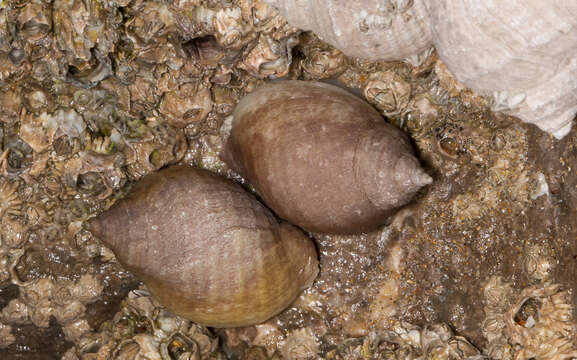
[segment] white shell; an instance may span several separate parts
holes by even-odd
[[[577,0],[505,0],[396,0],[384,1],[370,0],[338,2],[327,0],[266,0],[279,9],[291,25],[315,32],[319,37],[349,55],[374,60],[401,60],[418,54],[434,44],[441,59],[459,82],[483,94],[493,96],[493,109],[518,117],[524,122],[531,123],[561,139],[569,132],[577,110]]]
[[[426,50],[432,46],[430,27],[427,21],[427,16],[422,0],[392,0],[388,1],[374,0],[340,1],[328,0],[265,0],[270,4],[278,9],[290,24],[299,28],[312,31],[324,41],[343,51],[346,55],[364,58],[371,60],[398,60]]]
[[[448,0],[434,1],[427,0],[426,5],[430,18],[435,46],[440,57],[458,80],[468,87],[495,96],[495,109],[518,117],[525,122],[532,123],[560,139],[571,129],[571,122],[577,111],[577,18],[577,2],[568,0],[541,1],[537,0],[490,0],[484,1],[464,0]]]

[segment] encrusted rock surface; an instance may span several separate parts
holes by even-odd
[[[312,35],[290,27],[271,8],[255,0],[109,1],[5,1],[0,8],[0,342],[2,359],[61,359],[135,358],[138,354],[152,358],[190,359],[207,358],[308,358],[357,359],[362,357],[419,359],[434,353],[470,360],[497,353],[525,358],[546,356],[550,341],[561,341],[564,354],[574,354],[576,348],[569,336],[556,340],[540,330],[559,325],[565,330],[575,327],[572,310],[576,300],[577,252],[577,131],[559,141],[526,124],[490,111],[491,104],[454,81],[433,52],[411,62],[370,62],[346,57]],[[246,328],[211,331],[169,314],[151,299],[133,275],[125,271],[101,242],[82,227],[85,221],[108,208],[132,182],[169,164],[189,164],[214,171],[248,185],[217,158],[223,141],[218,131],[240,98],[265,83],[280,78],[327,81],[344,87],[373,104],[392,123],[408,133],[435,182],[379,230],[359,236],[311,235],[319,245],[321,274],[316,282],[289,309],[263,324]],[[534,308],[564,316],[561,323],[550,321],[520,330],[511,320],[529,297]],[[488,299],[487,285],[495,276],[507,290]],[[495,331],[503,335],[500,344],[495,343]]]

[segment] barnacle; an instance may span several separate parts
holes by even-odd
[[[211,17],[215,33],[215,37],[220,44],[225,47],[235,49],[240,49],[251,41],[256,35],[242,18],[242,12],[240,8],[237,7],[233,8],[224,8],[217,11],[211,16],[206,18],[206,22]],[[199,14],[209,14],[208,10],[207,12],[202,12]]]
[[[0,94],[0,106],[1,104],[0,113],[2,116],[2,122],[7,123],[11,123],[17,121],[21,112],[22,100],[21,94],[17,92],[11,91],[7,91]]]
[[[534,244],[527,247],[524,252],[524,257],[523,264],[527,273],[533,279],[539,281],[548,280],[557,262],[553,255],[553,251],[546,244],[542,246]]]
[[[477,348],[464,338],[460,336],[456,336],[448,325],[439,323],[421,327],[404,322],[394,321],[390,326],[390,330],[379,330],[373,331],[363,339],[343,343],[335,353],[345,355],[344,359],[373,358],[418,360],[423,359],[457,359],[461,360],[485,359]],[[341,358],[330,353],[326,357],[330,359]]]
[[[5,246],[10,249],[16,249],[22,246],[28,239],[28,229],[22,220],[20,216],[13,218],[9,216],[5,216],[3,217],[0,215],[1,220],[0,225],[0,236],[1,240],[0,244]]]
[[[160,105],[159,111],[166,116],[168,124],[178,128],[183,128],[190,124],[203,121],[208,115],[213,107],[213,101],[211,97],[210,84],[206,81],[200,81],[183,84],[176,91],[166,92],[163,96]]]
[[[406,111],[412,94],[410,83],[405,80],[399,75],[392,71],[387,71],[373,74],[368,80],[363,91],[365,98],[373,104],[387,116],[394,116]]]
[[[222,357],[217,350],[218,340],[208,330],[189,321],[175,316],[164,310],[157,304],[146,290],[135,290],[130,293],[113,319],[110,326],[104,327],[98,332],[84,333],[83,338],[79,340],[77,344],[92,344],[92,346],[81,346],[77,345],[69,350],[67,354],[71,359],[83,358],[97,355],[102,358],[117,358],[121,356],[170,359],[217,359]],[[141,333],[145,330],[152,330],[152,326],[156,331],[148,333]]]
[[[256,44],[248,53],[244,58],[242,63],[237,66],[243,69],[253,76],[260,78],[279,78],[284,77],[288,74],[290,65],[292,60],[291,49],[296,45],[297,41],[294,37],[289,37],[276,42],[271,36],[261,34]]]
[[[302,328],[303,329],[298,329],[291,332],[287,335],[285,342],[280,351],[285,359],[312,359],[316,358],[319,351],[319,347],[318,342],[314,335],[310,329]]]
[[[109,155],[113,153],[115,149],[114,142],[112,142],[110,137],[102,136],[93,138],[88,134],[86,134],[85,139],[85,147],[86,151],[96,154],[101,155]]]
[[[296,31],[286,24],[286,21],[279,14],[277,10],[267,4],[262,0],[240,0],[240,5],[242,17],[245,21],[251,25],[254,30],[265,33],[272,33],[277,37],[286,37],[289,33],[293,33]]]
[[[211,90],[212,90],[212,96],[214,100],[214,110],[220,115],[229,115],[232,113],[234,106],[238,101],[238,93],[232,89],[222,86],[213,86]]]
[[[19,283],[21,291],[18,298],[11,300],[7,307],[2,310],[0,320],[5,323],[12,324],[25,324],[30,322],[39,327],[48,327],[52,316],[63,328],[64,333],[70,341],[78,340],[80,336],[88,332],[90,328],[85,318],[86,305],[98,298],[102,292],[103,286],[101,282],[96,280],[94,276],[86,274],[76,281],[62,280],[55,281],[47,278],[42,278],[23,283],[17,279],[13,279],[14,283]],[[80,289],[81,294],[77,294]]]
[[[126,146],[123,152],[126,160],[127,169],[128,175],[136,179],[141,177],[154,170],[160,169],[164,166],[175,162],[184,156],[184,147],[186,144],[181,131],[176,131],[170,127],[165,125],[156,126],[152,129],[139,122],[139,130],[146,131],[149,136],[147,139],[142,139],[139,141],[127,141]]]
[[[0,253],[0,283],[4,283],[10,280],[10,273],[9,269],[10,265],[10,259],[9,255],[4,253]]]
[[[131,107],[131,113],[138,115],[151,112],[158,102],[160,96],[156,93],[155,80],[150,76],[136,76],[133,82],[127,87],[130,93]]]
[[[62,163],[62,178],[63,182],[71,187],[77,187],[79,176],[89,173],[99,173],[103,174],[115,172],[115,166],[116,156],[105,156],[98,154],[91,153],[87,151],[80,151],[73,156]]]
[[[504,315],[510,305],[510,300],[513,294],[513,289],[510,283],[506,282],[500,277],[496,276],[490,278],[484,288],[484,305],[485,319],[482,325],[483,334],[488,341],[488,352],[491,358],[502,359],[507,359],[512,357],[513,348],[509,343],[506,334],[506,327]]]
[[[545,359],[566,359],[577,356],[577,349],[572,341],[572,336],[576,333],[577,329],[573,315],[573,309],[570,291],[564,290],[560,284],[545,283],[524,289],[517,297],[517,300],[505,315],[505,320],[511,343],[522,346],[516,358],[521,359],[541,358]]]
[[[473,197],[475,195],[468,193],[470,194],[461,194],[456,197],[453,201],[452,213],[455,218],[460,221],[466,221],[468,222],[477,219],[483,215],[485,210],[483,204],[479,204]]]
[[[10,216],[18,216],[22,214],[21,210],[22,206],[22,202],[20,199],[18,194],[19,182],[15,181],[10,182],[6,179],[0,184],[0,218],[1,218],[7,215]]]
[[[43,8],[42,4],[32,2],[24,6],[20,12],[18,19],[19,34],[28,41],[38,41],[47,35],[51,28],[50,15],[50,9]]]
[[[307,77],[312,80],[317,80],[323,78],[335,77],[344,72],[348,63],[347,59],[339,50],[332,48],[328,48],[325,46],[312,46],[304,48],[303,53],[304,51],[305,58],[302,63],[303,69]]]
[[[28,109],[36,113],[40,113],[45,112],[52,110],[54,104],[54,100],[48,92],[41,88],[37,88],[31,90],[24,95],[24,101]]]
[[[38,117],[30,113],[23,112],[23,116],[21,116],[21,121],[20,136],[34,151],[41,152],[47,149],[50,145],[55,132],[54,128],[47,131],[42,124],[48,120],[48,115],[44,113]]]
[[[54,139],[64,135],[70,138],[80,137],[86,128],[86,124],[82,116],[77,113],[74,109],[60,109],[52,114],[43,113],[38,116],[33,114],[25,113],[21,121],[21,125],[20,129],[21,137],[34,151],[39,153],[45,150],[52,145]]]
[[[169,10],[167,5],[161,2],[151,1],[153,2],[141,1],[136,1],[135,6],[129,7],[129,15],[132,15],[124,24],[128,34],[137,44],[148,45],[165,36],[172,31],[174,31],[174,21],[172,13]]]
[[[563,289],[561,285],[547,282],[525,288],[519,293],[515,293],[510,284],[504,281],[499,277],[492,277],[485,288],[485,310],[486,318],[483,324],[483,332],[488,341],[488,352],[495,359],[507,359],[514,355],[516,359],[567,359],[577,356],[577,350],[572,341],[572,336],[576,330],[570,292]]]
[[[0,323],[0,349],[5,348],[14,343],[16,339],[15,338],[11,331],[12,331],[12,327],[9,325],[5,325],[7,324]]]
[[[52,297],[54,290],[54,282],[50,279],[46,278],[42,278],[27,284],[22,290],[23,290],[20,300],[28,306],[28,315],[31,322],[36,326],[45,328],[49,326],[50,318],[54,310],[51,303]]]

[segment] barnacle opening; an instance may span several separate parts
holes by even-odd
[[[519,325],[524,327],[529,328],[533,327],[539,321],[540,313],[540,309],[542,305],[541,301],[534,297],[530,297],[524,300],[515,314],[513,320]]]

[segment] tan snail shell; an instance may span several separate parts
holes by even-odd
[[[136,184],[127,197],[114,204],[109,210],[89,222],[88,228],[112,249],[123,266],[135,274],[144,282],[155,298],[174,313],[204,325],[215,327],[246,326],[264,321],[285,309],[301,291],[311,285],[318,272],[317,254],[313,241],[292,225],[278,222],[268,210],[240,186],[207,171],[181,166],[174,166],[146,176]]]
[[[268,206],[282,218],[309,231],[344,234],[370,231],[383,223],[393,210],[407,203],[422,186],[433,181],[421,168],[407,136],[384,120],[375,109],[361,99],[338,87],[324,83],[299,81],[280,81],[265,85],[242,99],[223,128],[225,143],[221,156],[229,166],[250,182]]]
[[[459,82],[472,89],[494,98],[494,109],[519,117],[524,122],[531,123],[561,139],[569,132],[577,110],[577,1],[565,0],[489,0],[485,1],[465,0],[368,0],[346,1],[312,0],[265,0],[278,9],[291,25],[311,31],[346,54],[371,60],[400,60],[416,56],[425,49],[434,46],[440,58]]]

